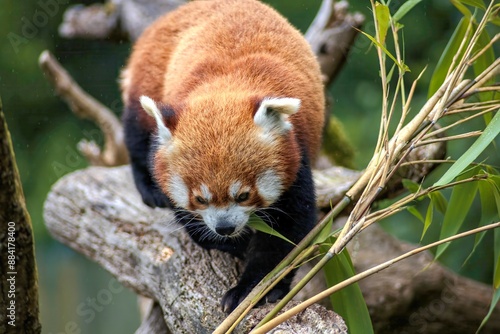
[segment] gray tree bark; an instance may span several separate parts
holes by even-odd
[[[134,186],[129,166],[111,168],[93,167],[65,176],[54,185],[45,204],[45,220],[49,230],[55,238],[100,264],[124,284],[140,294],[155,300],[163,311],[163,320],[171,333],[200,333],[212,331],[225,317],[218,305],[222,294],[235,283],[242,265],[226,253],[215,251],[207,251],[195,245],[173,219],[172,211],[162,209],[151,209],[143,204]],[[490,287],[455,274],[435,263],[428,252],[406,260],[360,282],[377,333],[470,333],[475,331],[487,311],[493,291]],[[408,251],[415,246],[396,240],[375,225],[353,240],[349,250],[357,271],[361,271]],[[318,306],[286,323],[281,329],[292,328],[301,333],[318,331],[323,326],[333,329],[331,333],[343,332],[345,324],[334,313]],[[138,333],[145,333],[154,326],[161,326],[158,307],[153,307]],[[318,276],[297,297],[304,300],[324,288],[323,276]],[[237,333],[245,333],[271,305],[261,310],[254,310],[238,329]],[[483,333],[496,333],[500,332],[500,306],[497,306]],[[308,268],[301,268],[298,274],[305,273]],[[329,187],[333,187],[335,180],[331,178]]]
[[[154,299],[163,311],[163,318],[169,331],[173,333],[209,333],[226,317],[218,305],[223,293],[236,284],[242,265],[226,253],[205,250],[193,243],[185,232],[174,223],[173,214],[170,210],[152,209],[144,205],[134,186],[129,166],[115,168],[93,167],[68,175],[59,180],[48,195],[44,210],[44,216],[47,227],[55,238],[100,264],[121,282],[141,295]],[[342,319],[333,312],[318,306],[306,311],[280,327],[303,333],[347,333]],[[236,332],[245,333],[260,320],[262,313],[269,309],[269,305],[262,310],[254,310]],[[159,312],[156,306],[152,311],[141,328],[142,333],[157,325]]]

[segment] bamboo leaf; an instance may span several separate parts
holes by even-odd
[[[325,242],[331,235],[331,230],[333,222],[333,218],[328,221],[328,222],[323,228],[320,232],[315,238],[312,243],[313,244],[320,244]]]
[[[500,288],[495,290],[493,295],[492,302],[491,302],[489,310],[487,314],[480,325],[477,331],[476,330],[476,334],[480,332],[480,331],[483,327],[488,321],[496,306],[500,299]]]
[[[415,208],[415,206],[409,206],[408,208],[407,206],[407,211],[410,213],[422,222],[423,225],[424,223],[424,219],[418,209]]]
[[[462,18],[455,30],[440,58],[432,76],[431,81],[429,85],[429,89],[428,96],[430,97],[437,91],[444,81],[447,74],[448,70],[452,63],[454,57],[457,53],[462,42],[464,40],[469,22],[470,19]],[[467,36],[467,40],[470,40],[470,36]],[[462,53],[464,52],[462,49]]]
[[[470,20],[472,18],[472,14],[468,8],[459,0],[451,0],[451,2],[466,18]]]
[[[490,175],[487,181],[491,184],[493,188],[492,189],[494,196],[495,201],[498,215],[500,216],[500,176],[494,175]]]
[[[396,68],[396,64],[393,64],[393,65],[387,75],[387,82],[390,82],[394,73],[394,69]]]
[[[420,240],[421,242],[428,228],[431,224],[433,219],[434,207],[434,205],[432,201],[431,201],[427,209],[425,221],[423,230]]]
[[[420,189],[420,185],[417,183],[409,179],[403,179],[402,182],[403,187],[412,193],[417,193]]]
[[[360,32],[376,45],[392,60],[393,60],[396,65],[404,72],[408,72],[410,71],[408,66],[407,65],[403,63],[399,63],[395,57],[387,50],[385,46],[379,43],[375,38],[368,34],[360,30],[357,30]]]
[[[409,0],[405,2],[401,5],[401,6],[392,17],[393,21],[397,22],[401,20],[414,6],[421,2],[421,0]]]
[[[496,187],[486,180],[479,180],[478,185],[479,194],[481,205],[481,218],[478,225],[480,226],[484,226],[493,222],[499,219],[496,205],[494,191]],[[471,252],[464,262],[464,266],[468,262],[485,236],[486,231],[476,234],[473,248]]]
[[[494,266],[494,271],[493,284],[496,289],[500,291],[500,230],[495,228],[494,235],[494,259],[496,259]],[[497,212],[497,219],[500,219],[500,176],[496,175],[493,175],[488,178],[488,182],[492,186],[491,189],[493,193]],[[487,317],[489,318],[489,314]]]
[[[376,2],[375,7],[375,11],[378,28],[379,35],[380,41],[379,39],[380,44],[384,44],[390,22],[390,14],[388,6],[382,4],[378,2]]]
[[[469,5],[477,8],[486,9],[486,7],[483,0],[459,0],[464,4]]]
[[[261,219],[261,218],[254,214],[252,214],[249,220],[248,225],[258,231],[278,237],[294,245],[296,245],[294,243],[278,232],[272,228]]]
[[[491,15],[489,19],[489,23],[490,22],[498,26],[500,26],[500,18],[494,15]]]
[[[495,55],[492,47],[491,47],[486,51],[474,62],[473,66],[474,74],[477,76],[489,67],[495,60]],[[479,37],[478,41],[474,48],[474,52],[478,52],[490,43],[491,39],[487,31],[483,30]],[[480,93],[479,96],[480,101],[484,102],[493,100],[494,92],[486,92],[484,93]],[[489,85],[493,85],[495,83],[495,79],[493,78],[486,82],[485,86]],[[488,117],[492,117],[489,114]]]
[[[494,230],[494,259],[496,259],[494,270],[493,284],[495,289],[500,289],[500,228],[499,230],[498,228]]]
[[[373,329],[367,306],[364,299],[358,284],[357,283],[346,287],[330,296],[330,298],[334,311],[338,313],[345,321],[350,334],[368,334],[373,333]],[[335,256],[325,265],[324,269],[326,281],[329,287],[341,282],[355,274],[352,262],[346,248],[341,253]],[[321,246],[320,249],[323,253],[329,250],[329,246]]]
[[[431,200],[434,204],[438,211],[444,214],[445,214],[447,210],[448,204],[447,200],[441,192],[437,191],[438,192],[433,192],[429,193],[429,196]]]
[[[478,182],[469,182],[463,184],[457,185],[453,188],[448,207],[443,220],[443,223],[440,234],[440,240],[456,234],[462,225],[476,195],[478,187]],[[465,179],[477,174],[480,168],[473,168],[457,178],[459,180]],[[449,243],[438,245],[435,259],[439,258],[448,247]]]
[[[497,137],[500,132],[500,112],[497,111],[495,115],[483,132],[470,147],[448,170],[433,186],[441,186],[449,183],[456,177],[479,156],[492,141]]]

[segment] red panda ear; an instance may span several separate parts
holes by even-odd
[[[288,116],[294,114],[299,110],[301,101],[296,98],[272,98],[266,97],[261,102],[254,116],[254,123],[267,131],[271,131],[276,130],[283,133],[291,129],[292,125],[288,120]]]
[[[140,103],[143,108],[151,117],[155,118],[157,124],[158,130],[158,137],[160,141],[160,144],[167,144],[171,140],[172,136],[171,132],[164,124],[162,115],[157,105],[152,99],[144,95],[140,97]]]

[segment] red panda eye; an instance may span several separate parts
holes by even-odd
[[[199,204],[204,205],[208,205],[208,200],[207,200],[204,198],[200,196],[196,196],[195,199]]]
[[[248,200],[249,196],[249,192],[244,192],[240,194],[236,197],[235,201],[238,203],[244,202],[244,201]]]

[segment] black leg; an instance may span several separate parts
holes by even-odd
[[[306,157],[304,157],[295,183],[282,196],[279,201],[258,215],[277,231],[295,243],[299,242],[314,226],[316,222],[316,207],[313,181],[310,167]],[[279,238],[259,232],[258,231],[251,240],[247,252],[247,265],[237,285],[226,293],[222,300],[222,306],[225,312],[230,312],[242,301],[261,279],[271,271],[292,249],[293,245]],[[293,272],[276,285],[267,295],[265,301],[273,302],[281,298],[289,292],[290,286],[294,273]]]
[[[134,180],[137,188],[142,197],[143,202],[150,207],[173,207],[169,199],[160,189],[156,183],[152,178],[150,171],[150,157],[152,149],[151,142],[151,136],[148,130],[141,127],[137,119],[137,112],[130,110],[126,110],[123,119],[125,134],[125,142],[129,152]]]

